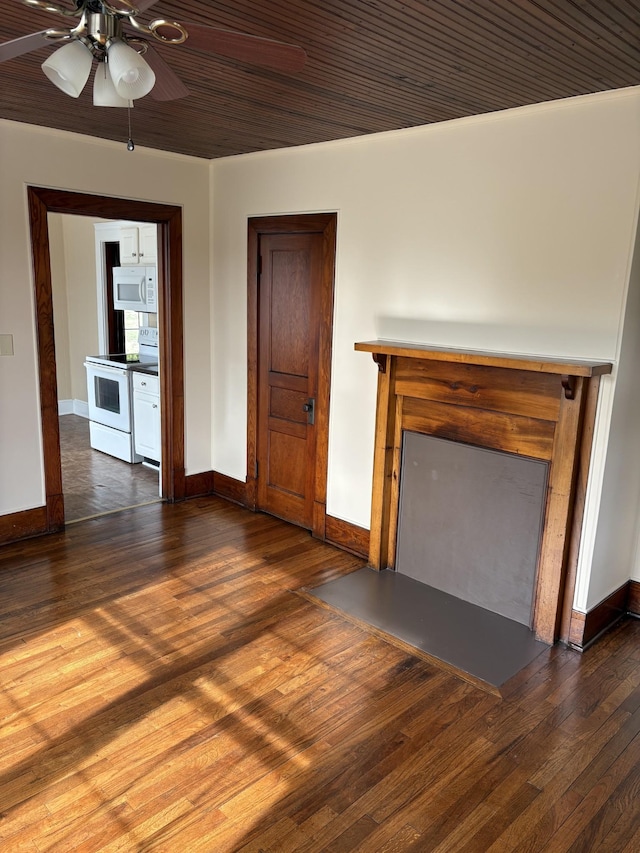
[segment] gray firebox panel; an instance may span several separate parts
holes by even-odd
[[[536,570],[544,511],[548,466],[545,462],[406,431],[403,440],[396,564],[397,571],[431,586],[530,627]]]

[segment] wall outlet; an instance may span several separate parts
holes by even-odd
[[[0,334],[0,356],[14,356],[13,338],[13,334]]]

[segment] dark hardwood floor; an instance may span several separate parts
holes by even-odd
[[[59,418],[64,503],[66,523],[159,500],[159,473],[141,464],[131,464],[91,448],[89,434],[89,420],[76,415],[64,415]]]
[[[71,525],[64,533],[0,547],[0,671],[2,675],[0,754],[0,850],[7,851],[218,853],[229,851],[373,851],[592,853],[638,853],[640,842],[640,622],[623,622],[583,655],[556,646],[492,694],[309,601],[303,591],[362,567],[362,561],[311,538],[307,532],[213,498],[149,505]]]

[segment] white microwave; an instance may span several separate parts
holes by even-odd
[[[114,308],[121,310],[130,310],[151,313],[157,313],[157,270],[155,266],[126,266],[113,268],[113,280]]]

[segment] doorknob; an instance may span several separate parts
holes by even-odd
[[[307,413],[307,422],[309,425],[313,425],[315,416],[315,398],[309,398],[303,406],[303,411]]]

